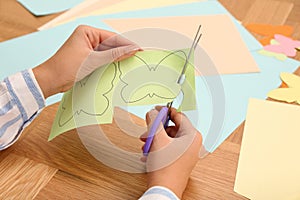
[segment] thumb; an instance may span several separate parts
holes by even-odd
[[[102,64],[112,63],[111,62],[118,60],[118,61],[129,57],[133,55],[138,51],[140,50],[140,47],[134,44],[129,45],[112,48],[104,51],[96,51],[97,54],[102,54],[101,57],[105,59],[101,60],[105,63]]]
[[[82,79],[88,75],[101,66],[112,63],[118,59],[119,60],[124,59],[133,55],[138,51],[141,49],[136,45],[129,45],[127,46],[118,47],[102,51],[91,51],[87,58],[86,58],[82,64],[81,63],[80,69],[77,75],[76,81],[78,81]]]
[[[157,116],[159,112],[157,111],[159,110],[154,109],[150,110],[149,112],[147,112],[146,116],[146,120],[147,126],[150,126],[153,122]]]
[[[167,134],[164,128],[162,123],[161,122],[154,136],[153,143],[152,141],[151,151],[156,151],[162,148],[170,143],[172,139]],[[146,114],[146,121],[148,128],[148,133],[157,116],[159,112],[158,110],[154,109],[153,109]]]

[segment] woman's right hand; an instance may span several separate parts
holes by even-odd
[[[191,173],[196,164],[199,159],[199,155],[202,144],[202,136],[193,126],[187,117],[183,114],[178,112],[172,107],[170,115],[170,119],[176,125],[164,129],[162,124],[155,135],[148,156],[143,158],[146,162],[148,177],[148,188],[155,186],[162,186],[172,190],[180,199],[184,191],[188,182]],[[157,115],[162,107],[157,107],[146,114],[146,120],[149,130]],[[147,134],[144,134],[141,138],[145,143]]]

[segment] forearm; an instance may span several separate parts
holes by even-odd
[[[45,105],[45,101],[41,91],[37,83],[33,74],[32,70],[26,70],[13,75],[8,77],[4,79],[4,81],[0,83],[0,150],[6,149],[14,143],[19,137],[25,127],[36,117],[38,113]]]

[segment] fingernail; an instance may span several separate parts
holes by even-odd
[[[142,50],[141,49],[139,46],[135,45],[132,45],[128,46],[128,48],[126,50],[125,54],[129,54],[135,52]]]

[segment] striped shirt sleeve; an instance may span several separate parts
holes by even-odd
[[[179,200],[179,199],[172,191],[167,188],[159,186],[155,186],[150,188],[143,194],[143,196],[138,200]]]
[[[36,117],[39,112],[45,105],[45,100],[42,92],[37,82],[31,69],[28,69],[8,77],[3,80],[0,84],[0,150],[6,149],[14,143],[19,137],[25,127]]]

